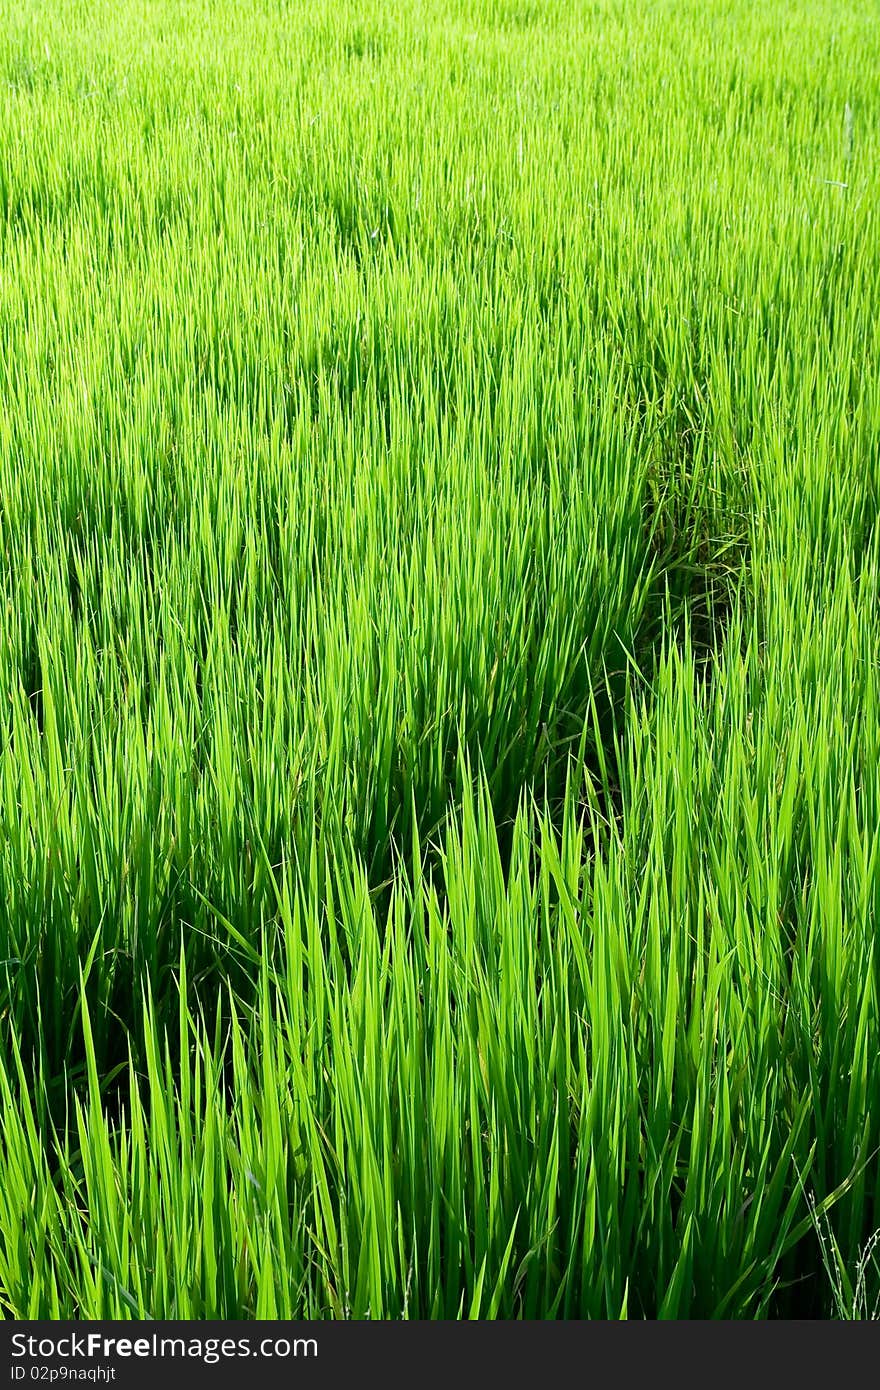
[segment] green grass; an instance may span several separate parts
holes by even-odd
[[[718,1317],[867,1315],[877,1307],[880,1212],[880,22],[874,0],[700,0],[342,0],[8,1],[0,29],[0,1309],[12,1317]]]

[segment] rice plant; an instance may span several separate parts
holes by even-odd
[[[874,3],[559,0],[150,0],[7,0],[0,30],[0,1306],[12,1318],[621,1318],[868,1316],[874,1308],[880,1172],[880,32]]]

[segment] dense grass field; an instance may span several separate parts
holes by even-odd
[[[6,0],[0,32],[0,1309],[15,1317],[641,1317],[870,1316],[880,1289],[871,1236],[880,1223],[880,21],[876,0],[308,0]]]

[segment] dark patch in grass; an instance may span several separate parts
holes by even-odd
[[[68,557],[67,576],[68,599],[74,626],[79,626],[82,619],[82,594],[81,585],[73,559],[69,552]]]
[[[694,484],[697,473],[696,440],[709,426],[680,402],[664,422],[659,459],[652,474],[644,511],[644,526],[656,560],[657,576],[644,635],[644,646],[658,654],[668,638],[680,645],[687,629],[700,681],[711,682],[715,657],[723,646],[737,599],[737,582],[749,569],[748,523],[744,507],[735,495],[735,480],[728,474],[731,495],[718,501],[705,484]]]
[[[350,60],[370,60],[375,61],[383,56],[386,46],[386,40],[378,30],[364,25],[356,25],[342,38],[342,51],[345,57]]]
[[[35,636],[33,634],[25,657],[22,676],[25,694],[40,735],[42,736],[44,729],[44,700],[43,695],[44,675]]]

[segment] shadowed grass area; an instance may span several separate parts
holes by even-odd
[[[429,0],[428,5],[82,4],[17,0],[0,38],[0,1308],[15,1317],[536,1317],[865,1315],[877,1299],[878,964],[880,728],[878,717],[878,122],[880,37],[871,5],[781,5]]]

